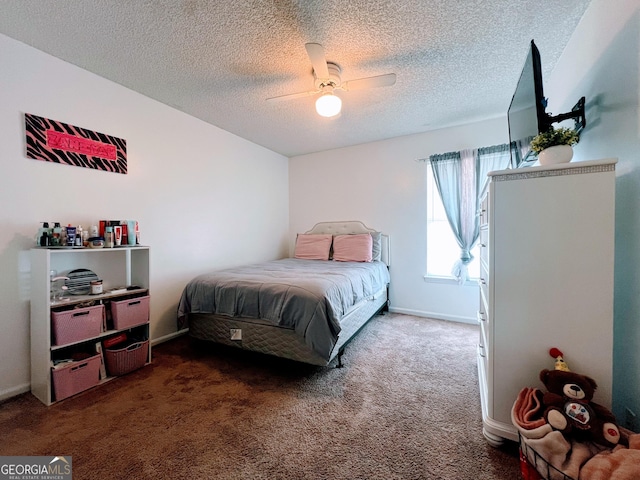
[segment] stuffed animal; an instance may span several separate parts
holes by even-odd
[[[551,356],[556,359],[556,365],[554,370],[543,369],[540,373],[540,379],[548,391],[543,397],[542,403],[545,408],[544,415],[545,420],[556,430],[561,431],[567,440],[573,438],[582,441],[592,441],[598,444],[610,447],[617,445],[620,441],[620,431],[613,414],[605,407],[593,402],[592,398],[597,387],[596,382],[590,377],[570,371],[563,358],[563,353],[554,347],[550,352]]]

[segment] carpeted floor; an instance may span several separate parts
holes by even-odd
[[[375,317],[345,351],[343,369],[315,367],[222,347],[206,348],[185,336],[154,347],[152,365],[47,408],[28,393],[0,404],[0,455],[73,455],[73,479],[385,479],[509,480],[519,478],[517,447],[512,443],[501,449],[490,448],[482,436],[476,365],[477,327],[396,314]]]

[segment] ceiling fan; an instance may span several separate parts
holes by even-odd
[[[395,85],[396,75],[392,73],[346,81],[340,80],[341,68],[335,63],[326,61],[323,45],[315,43],[306,43],[305,47],[313,68],[315,90],[307,91],[268,98],[267,101],[274,102],[305,97],[318,94],[322,94],[316,101],[316,110],[321,116],[332,117],[340,113],[342,100],[334,94],[334,90],[342,90],[346,91]]]

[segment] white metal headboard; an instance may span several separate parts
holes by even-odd
[[[357,234],[377,232],[376,230],[368,227],[361,221],[339,221],[337,222],[320,222],[314,225],[310,230],[304,233],[311,234],[329,234],[334,235]],[[381,233],[381,261],[390,267],[390,240],[388,235]]]

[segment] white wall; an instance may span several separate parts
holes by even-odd
[[[334,150],[294,157],[290,161],[289,174],[291,235],[307,230],[316,222],[338,220],[360,220],[369,226],[390,235],[391,249],[391,270],[390,302],[392,311],[465,322],[475,322],[478,305],[478,287],[425,282],[423,278],[426,271],[426,163],[415,161],[433,154],[505,143],[509,142],[506,117],[459,127],[455,127]]]
[[[640,28],[640,3],[636,0],[593,0],[545,86],[545,94],[549,99],[549,111],[556,114],[568,111],[582,95],[586,97],[587,126],[578,145],[574,149],[576,161],[617,156],[619,162],[616,169],[616,218],[614,299],[614,344],[613,409],[619,422],[640,432],[640,418],[633,424],[628,423],[627,407],[640,416],[640,209]],[[569,365],[571,356],[565,351]]]
[[[0,34],[0,167],[0,203],[1,207],[0,254],[0,399],[29,389],[30,374],[29,311],[29,252],[40,221],[57,221],[87,226],[101,219],[136,219],[140,222],[142,242],[151,246],[151,331],[153,340],[168,336],[176,331],[176,306],[185,283],[196,274],[210,269],[281,257],[288,253],[288,159],[233,135],[4,36]],[[124,175],[49,163],[25,158],[24,112],[35,114],[126,139],[129,173]]]

